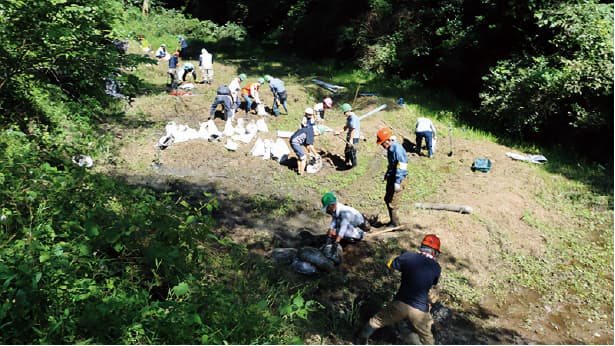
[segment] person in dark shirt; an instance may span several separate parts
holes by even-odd
[[[433,321],[429,312],[430,305],[435,303],[437,294],[429,291],[439,283],[441,268],[437,260],[440,253],[440,239],[434,234],[427,234],[422,241],[419,252],[407,252],[395,258],[391,258],[387,264],[388,269],[396,269],[402,273],[400,286],[392,302],[381,309],[375,316],[371,318],[355,339],[355,344],[365,344],[374,331],[382,327],[393,324],[405,318],[409,320],[411,326],[418,335],[421,344],[435,344],[431,328]]]
[[[307,153],[316,156],[316,152],[313,145],[314,143],[314,132],[313,127],[309,126],[307,127],[303,127],[299,129],[291,136],[290,141],[291,146],[297,157],[298,174],[302,175],[306,168],[307,164],[307,158],[306,153],[303,148],[305,146]]]

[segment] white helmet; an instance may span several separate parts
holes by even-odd
[[[304,112],[306,113],[304,114],[314,115],[314,110],[312,108],[308,107],[309,108],[306,108]]]
[[[203,54],[207,53],[207,51],[204,47],[201,51],[202,55]]]

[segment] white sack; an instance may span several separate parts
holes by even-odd
[[[256,123],[258,130],[258,131],[263,132],[268,132],[268,128],[264,120],[265,119],[258,119]]]
[[[280,138],[279,137],[271,148],[271,154],[272,158],[274,158],[279,162],[283,162],[287,159],[289,154],[290,154],[290,150],[284,140]]]
[[[251,152],[252,156],[263,156],[265,153],[265,145],[262,139],[261,138],[257,138],[257,139],[254,146],[253,147],[250,152]]]

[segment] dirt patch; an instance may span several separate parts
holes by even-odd
[[[164,133],[165,122],[172,121],[198,129],[199,123],[207,120],[215,86],[199,85],[191,97],[175,97],[160,95],[136,99],[130,114],[146,113],[150,126],[120,124],[113,128],[122,145],[115,165],[104,168],[136,184],[143,184],[166,190],[174,190],[178,183],[200,193],[206,192],[221,201],[216,213],[220,234],[225,234],[265,258],[273,248],[322,245],[328,217],[317,210],[322,191],[335,190],[342,201],[382,220],[387,219],[382,199],[385,152],[371,141],[378,129],[388,124],[375,115],[362,121],[363,136],[368,139],[359,145],[361,173],[352,185],[341,190],[329,184],[328,176],[350,174],[343,169],[343,142],[329,133],[317,139],[316,145],[324,159],[323,170],[304,179],[295,175],[293,161],[284,164],[251,156],[252,143],[232,152],[224,148],[224,142],[197,140],[174,144],[162,151],[154,146]],[[545,184],[534,165],[509,159],[504,154],[511,149],[498,144],[455,138],[453,156],[447,156],[446,137],[434,159],[411,155],[409,164],[426,166],[433,171],[446,173],[446,178],[425,201],[407,201],[400,207],[401,221],[409,226],[406,230],[383,234],[371,240],[345,246],[343,261],[336,276],[351,293],[337,298],[324,293],[319,297],[337,312],[361,305],[364,311],[358,321],[362,322],[395,291],[399,281],[382,270],[381,260],[393,249],[414,249],[424,234],[435,232],[442,238],[443,281],[450,272],[466,277],[476,290],[486,292],[495,275],[516,269],[504,267],[496,253],[510,251],[538,258],[545,250],[547,236],[523,220],[527,212],[556,226],[564,216],[537,204],[535,196]],[[512,289],[504,302],[501,297],[483,296],[476,305],[456,308],[436,323],[437,342],[446,344],[611,343],[614,336],[610,322],[580,321],[575,318],[575,302],[561,302],[556,306],[543,306],[537,293]],[[409,343],[407,328],[402,325],[374,334],[373,343]],[[415,209],[414,202],[460,204],[472,207],[472,214]],[[349,343],[354,330],[347,330],[338,334],[312,336],[308,341],[316,343]],[[480,156],[490,158],[494,166],[489,173],[471,172],[472,160]],[[327,126],[340,129],[344,121],[335,110],[327,115]],[[397,130],[398,140],[412,144],[414,140],[409,129]],[[409,190],[421,188],[415,177],[410,176]],[[283,120],[265,116],[266,121],[273,125]],[[260,135],[264,138],[276,139],[273,132]],[[215,119],[219,128],[223,129],[223,120]],[[300,111],[286,117],[300,118]]]

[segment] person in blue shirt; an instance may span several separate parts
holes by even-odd
[[[279,116],[280,112],[279,107],[282,106],[288,115],[287,94],[284,85],[283,81],[280,80],[269,75],[265,75],[264,80],[269,83],[270,89],[273,95],[274,99],[272,108],[275,116]]]
[[[434,338],[431,329],[433,321],[429,312],[431,305],[437,301],[437,293],[432,288],[438,284],[441,273],[441,267],[437,260],[440,253],[440,239],[434,234],[428,234],[423,239],[418,252],[406,252],[395,258],[391,258],[387,263],[387,268],[391,270],[397,270],[401,272],[401,284],[392,302],[383,307],[376,315],[372,317],[355,338],[354,344],[365,344],[374,331],[382,327],[393,324],[406,318],[414,331],[418,334],[421,345],[434,344]]]
[[[171,80],[171,85],[173,85],[174,84],[177,77],[177,67],[179,63],[179,55],[181,54],[177,50],[169,60],[168,67],[169,67],[168,72],[170,76]]]
[[[401,194],[405,187],[407,174],[408,174],[407,167],[408,160],[406,151],[401,144],[393,139],[390,129],[386,128],[382,128],[377,133],[377,143],[387,150],[387,159],[388,163],[387,170],[384,177],[384,181],[386,181],[386,190],[384,200],[387,207],[390,218],[389,226],[393,227],[401,225],[396,210],[401,199]]]
[[[216,97],[210,108],[209,120],[213,120],[215,117],[215,112],[218,106],[218,105],[222,104],[224,113],[224,120],[228,120],[233,118],[234,113],[233,106],[233,102],[230,89],[225,85],[218,87]]]
[[[178,40],[178,44],[180,48],[179,50],[180,54],[180,57],[183,58],[185,57],[186,50],[188,46],[188,45],[185,39],[182,35],[179,35],[177,36]]]
[[[309,126],[298,129],[290,138],[290,144],[297,157],[297,171],[298,175],[303,175],[307,165],[307,158],[306,152],[315,156],[317,155],[313,145],[314,143],[314,131],[312,127]],[[307,149],[304,152],[304,146]]]
[[[197,75],[195,68],[193,64],[189,62],[185,62],[183,65],[183,68],[182,81],[186,81],[186,76],[190,74],[192,75],[193,79],[194,83],[195,81],[196,83]]]
[[[346,118],[346,123],[343,130],[347,131],[346,137],[345,158],[346,165],[350,168],[356,167],[358,163],[357,162],[357,147],[359,143],[360,137],[360,121],[358,117],[352,110],[352,105],[345,103],[340,106]]]

